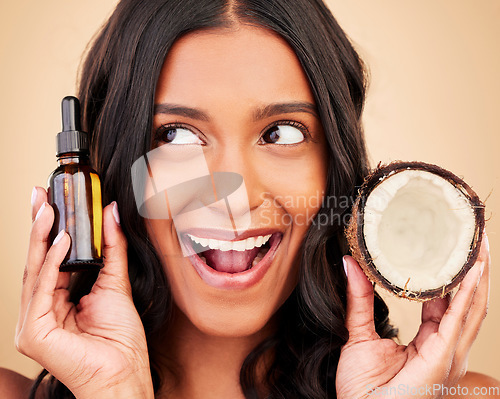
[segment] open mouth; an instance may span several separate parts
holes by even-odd
[[[184,242],[189,249],[193,252],[193,256],[215,271],[234,274],[244,272],[256,267],[263,261],[271,257],[274,253],[281,240],[282,235],[279,231],[271,234],[251,237],[243,240],[233,241],[228,241],[204,238],[189,234],[184,234]]]

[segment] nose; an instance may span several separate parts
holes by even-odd
[[[227,198],[229,202],[230,211],[233,218],[235,219],[248,217],[252,211],[258,208],[262,203],[262,195],[263,189],[260,177],[256,171],[255,161],[252,157],[252,153],[249,148],[241,144],[233,142],[228,142],[217,149],[207,160],[209,170],[214,179],[214,187],[217,198]],[[215,212],[226,211],[222,201],[218,201],[207,207]],[[231,191],[238,182],[241,182],[236,190]]]

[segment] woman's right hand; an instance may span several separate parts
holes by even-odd
[[[116,203],[109,204],[103,211],[104,254],[105,262],[90,293],[84,296],[76,306],[69,301],[70,272],[59,272],[59,267],[70,247],[70,236],[65,232],[51,246],[48,239],[54,219],[53,209],[47,202],[47,192],[41,188],[35,188],[32,215],[33,222],[24,276],[19,318],[16,329],[16,346],[19,351],[36,361],[73,392],[77,398],[98,398],[154,398],[146,339],[141,320],[134,306],[128,272],[126,239],[120,227]]]

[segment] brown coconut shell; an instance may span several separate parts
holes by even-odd
[[[425,301],[444,296],[459,284],[476,261],[479,254],[485,223],[484,212],[484,205],[471,187],[460,178],[449,171],[436,165],[419,162],[395,161],[385,165],[379,164],[365,179],[358,191],[358,195],[352,209],[352,216],[345,232],[352,256],[358,263],[370,281],[377,284],[396,296],[418,301]],[[475,218],[475,231],[467,260],[461,269],[447,285],[434,289],[415,292],[402,287],[395,286],[380,273],[367,248],[364,237],[364,208],[368,197],[373,190],[386,179],[395,174],[407,170],[420,170],[436,174],[449,182],[467,198],[474,212]]]

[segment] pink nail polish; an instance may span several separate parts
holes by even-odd
[[[53,245],[56,245],[62,238],[64,234],[65,230],[61,230],[55,238],[53,242]]]
[[[348,276],[347,266],[348,267],[345,257],[345,255],[342,260],[343,260],[343,264],[346,277]]]
[[[35,204],[37,196],[37,191],[36,187],[33,187],[33,188],[31,196],[31,205],[33,206]]]
[[[113,201],[112,212],[115,220],[118,225],[120,225],[120,218],[118,210],[118,207],[116,201]]]
[[[46,203],[44,202],[38,211],[35,217],[35,221],[40,217],[44,210],[46,205]]]

